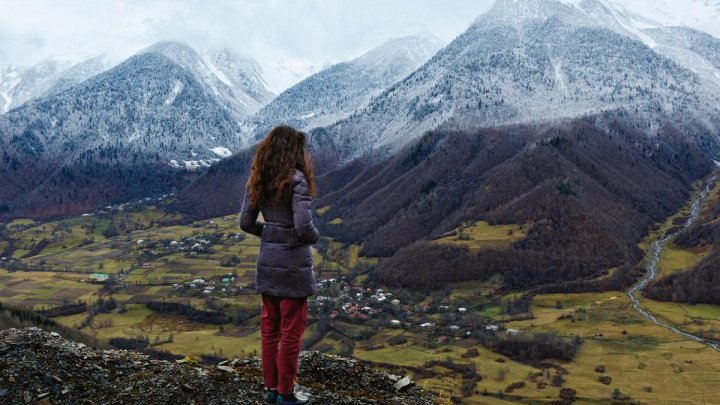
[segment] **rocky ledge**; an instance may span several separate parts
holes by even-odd
[[[262,379],[259,358],[236,359],[213,366],[202,366],[191,361],[171,362],[151,359],[147,355],[125,350],[100,350],[64,339],[59,334],[47,332],[37,328],[25,328],[0,331],[0,403],[7,404],[240,404],[262,404]],[[313,404],[440,404],[439,399],[432,393],[413,386],[408,379],[378,371],[366,362],[313,352],[302,352],[298,381],[303,391],[314,397]]]

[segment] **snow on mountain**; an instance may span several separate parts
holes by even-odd
[[[714,92],[720,92],[720,39],[706,33],[685,27],[661,27],[644,29],[643,32],[654,39],[657,45],[655,50],[694,72],[701,78],[704,83],[714,87]]]
[[[662,26],[686,26],[704,30],[716,37],[720,37],[720,0],[605,0],[612,4],[614,9],[640,16],[647,20],[651,20]]]
[[[360,112],[329,127],[314,132],[313,143],[344,161],[375,149],[396,149],[428,130],[440,127],[462,128],[525,122],[549,121],[620,109],[630,112],[655,130],[667,116],[698,117],[717,133],[719,94],[704,84],[698,75],[653,50],[649,45],[656,41],[625,14],[613,9],[608,2],[596,0],[566,1],[544,0],[498,0],[487,13],[479,17],[471,27],[438,53],[426,64],[376,97]]]
[[[327,125],[347,117],[354,112],[365,107],[371,99],[389,86],[405,77],[430,58],[443,44],[438,38],[428,35],[416,35],[391,40],[353,60],[334,65],[315,74],[282,93],[272,102],[259,111],[254,118],[256,136],[264,133],[271,127],[279,123],[284,123],[304,129]]]
[[[166,57],[192,73],[198,81],[230,111],[236,119],[243,119],[254,113],[274,97],[263,78],[260,65],[254,60],[230,49],[209,49],[199,53],[191,47],[185,44],[177,42],[159,42],[141,51],[140,53],[157,53]]]
[[[0,71],[0,114],[4,114],[11,109],[21,105],[30,100],[43,96],[55,94],[81,82],[107,69],[111,66],[106,55],[100,55],[76,64],[51,60],[46,60],[32,66],[21,66],[9,65]]]
[[[206,83],[200,83],[194,73],[158,53],[146,52],[130,58],[118,66],[57,94],[40,98],[12,110],[3,116],[8,128],[1,135],[14,149],[26,155],[47,155],[61,160],[73,158],[84,151],[110,146],[156,155],[168,162],[172,159],[192,161],[209,160],[239,148],[239,125],[230,113],[206,87]]]
[[[320,67],[303,60],[291,58],[265,56],[258,60],[261,66],[262,76],[268,86],[269,90],[276,94],[279,94],[318,71]]]

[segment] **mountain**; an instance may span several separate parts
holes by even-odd
[[[683,1],[663,0],[635,0],[631,1],[619,0],[606,0],[616,9],[639,16],[643,16],[643,20],[651,20],[656,22],[662,26],[692,26],[707,31],[716,36],[720,35],[720,1],[716,0],[687,0]]]
[[[355,59],[334,65],[311,76],[285,91],[269,104],[261,109],[253,118],[256,138],[262,136],[273,126],[279,123],[285,123],[305,130],[316,127],[328,125],[347,117],[354,112],[365,107],[372,98],[391,85],[405,77],[430,58],[443,44],[438,38],[428,35],[419,35],[393,39]]]
[[[147,52],[134,56],[116,67],[59,94],[35,100],[6,114],[5,118],[9,124],[9,132],[4,135],[16,149],[31,155],[46,153],[57,155],[70,155],[105,144],[132,146],[160,154],[167,159],[217,158],[213,148],[220,147],[235,149],[238,145],[238,131],[236,123],[213,95],[208,93],[191,72],[159,54]]]
[[[279,94],[318,71],[321,67],[305,61],[292,58],[287,58],[280,56],[266,55],[257,60],[261,66],[263,78],[268,85],[268,87],[274,94]]]
[[[706,33],[686,27],[655,27],[643,29],[644,33],[653,40],[655,45],[654,50],[660,53],[691,70],[701,78],[702,82],[712,87],[716,91],[720,91],[720,39]]]
[[[52,60],[46,60],[30,67],[14,66],[8,66],[0,72],[0,114],[7,112],[11,109],[19,106],[35,98],[56,94],[77,84],[109,68],[111,63],[105,55],[100,55],[76,64],[62,63]]]
[[[499,273],[509,289],[557,283],[580,283],[606,274],[608,269],[619,267],[630,269],[643,257],[637,246],[653,224],[667,217],[685,202],[691,191],[691,182],[709,172],[713,165],[704,154],[671,124],[664,125],[653,138],[647,137],[641,126],[627,117],[603,114],[554,124],[526,125],[463,131],[432,130],[388,158],[362,167],[363,158],[339,177],[332,173],[318,178],[320,186],[334,183],[337,187],[319,197],[316,206],[325,208],[318,221],[322,233],[340,242],[361,244],[360,255],[391,257],[378,264],[374,277],[382,284],[417,289],[431,289],[453,282],[484,279]],[[524,235],[504,248],[492,246],[469,252],[461,243],[452,250],[453,261],[439,259],[448,248],[431,240],[463,228],[461,224],[473,223],[480,220],[493,224],[513,224],[527,228]],[[440,270],[441,263],[450,263],[450,269]]]
[[[227,109],[190,72],[159,53],[146,52],[130,58],[114,68],[93,77],[60,93],[31,101],[0,117],[0,142],[2,149],[0,172],[4,180],[0,198],[10,207],[12,214],[44,218],[83,213],[110,202],[119,203],[131,199],[167,193],[185,186],[194,176],[177,169],[207,167],[238,148],[240,127]]]
[[[678,272],[673,272],[650,284],[643,292],[646,297],[657,300],[697,304],[702,303],[719,305],[720,300],[720,196],[716,190],[719,183],[715,182],[709,189],[712,193],[707,205],[700,210],[699,220],[686,229],[681,231],[671,242],[678,248],[690,254],[698,255],[699,261],[695,264]]]
[[[370,152],[376,155],[396,150],[425,131],[437,128],[463,128],[525,122],[544,122],[613,110],[622,110],[643,118],[650,135],[669,116],[677,117],[681,125],[684,118],[698,117],[718,135],[718,92],[690,70],[661,55],[638,38],[648,36],[627,24],[603,2],[595,0],[564,2],[552,0],[498,0],[486,14],[482,15],[462,34],[417,70],[376,97],[361,111],[333,125],[313,132],[313,143],[318,148],[321,159],[341,163]]]
[[[8,382],[0,382],[0,395],[5,403],[39,403],[68,404],[76,403],[78,398],[95,403],[145,403],[168,404],[172,403],[263,404],[263,395],[260,358],[233,359],[220,365],[204,365],[191,361],[174,361],[174,356],[168,354],[170,361],[156,359],[144,354],[128,350],[104,350],[66,339],[56,332],[48,332],[35,327],[19,329],[0,330],[0,365],[8,377]],[[313,352],[301,352],[298,378],[303,390],[311,395],[316,403],[344,405],[358,404],[358,393],[373,399],[362,402],[370,404],[441,404],[440,399],[433,393],[410,385],[401,385],[401,390],[395,388],[398,378],[376,369],[366,362]]]
[[[191,72],[197,81],[201,84],[228,109],[236,119],[243,119],[254,113],[261,107],[274,98],[274,94],[270,91],[262,76],[262,69],[258,62],[229,48],[209,49],[199,53],[189,46],[178,42],[159,42],[141,51],[140,54],[153,53],[162,55]]]

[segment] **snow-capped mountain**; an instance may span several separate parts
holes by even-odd
[[[276,57],[265,55],[258,60],[262,70],[262,76],[267,84],[270,91],[276,94],[279,94],[320,70],[321,66],[316,65],[304,60],[299,60],[294,58]]]
[[[655,43],[650,34],[631,24],[604,0],[498,0],[486,14],[482,15],[462,34],[411,75],[373,99],[363,111],[322,130],[314,131],[314,144],[345,161],[377,148],[394,150],[428,130],[440,127],[457,128],[549,121],[597,113],[608,110],[625,110],[644,122],[651,135],[667,117],[701,118],[710,130],[718,132],[719,102],[717,91],[694,72],[665,57],[648,46],[647,42]]]
[[[328,125],[336,121],[347,117],[354,112],[365,107],[371,99],[389,86],[407,76],[430,58],[444,43],[432,35],[416,35],[391,40],[353,60],[334,65],[315,74],[282,93],[253,117],[256,135],[263,134],[270,127],[282,122],[304,129]]]
[[[9,129],[1,134],[17,150],[25,155],[43,156],[48,155],[54,158],[69,159],[84,151],[109,145],[156,154],[169,162],[173,160],[178,165],[206,164],[228,154],[228,150],[237,150],[239,126],[228,111],[197,79],[194,73],[158,53],[146,52],[135,56],[107,71],[57,94],[32,101],[5,114]]]
[[[267,84],[262,76],[262,70],[258,62],[231,49],[210,49],[199,53],[191,47],[185,44],[177,42],[159,42],[141,51],[140,53],[155,53],[163,55],[192,73],[196,79],[200,83],[230,111],[236,119],[243,119],[254,113],[260,108],[274,98],[274,94],[269,90]]]
[[[717,37],[720,36],[720,0],[630,0],[606,0],[617,10],[639,16],[644,20],[651,20],[663,26],[687,26],[706,31]]]
[[[30,100],[43,96],[55,94],[81,82],[109,68],[111,64],[106,55],[100,55],[76,64],[51,60],[46,60],[32,66],[27,67],[11,65],[0,71],[0,115]]]

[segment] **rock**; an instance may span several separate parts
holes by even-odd
[[[218,369],[222,371],[228,372],[232,372],[233,373],[237,371],[233,368],[228,366],[222,365],[218,365],[217,368]]]
[[[404,390],[414,385],[414,381],[412,381],[407,375],[396,382],[394,385],[395,390],[400,391]]]
[[[79,348],[78,344],[36,328],[0,330],[0,368],[3,378],[0,389],[0,403],[22,403],[47,405],[54,404],[125,404],[148,403],[199,404],[261,404],[264,397],[262,386],[261,360],[256,357],[237,359],[211,367],[203,366],[194,361],[182,362],[154,360],[146,355],[130,351],[98,350],[91,347]],[[318,404],[347,405],[353,404],[425,405],[442,403],[435,394],[414,386],[409,377],[390,376],[366,362],[313,352],[301,352],[297,387],[299,392],[304,392]]]

